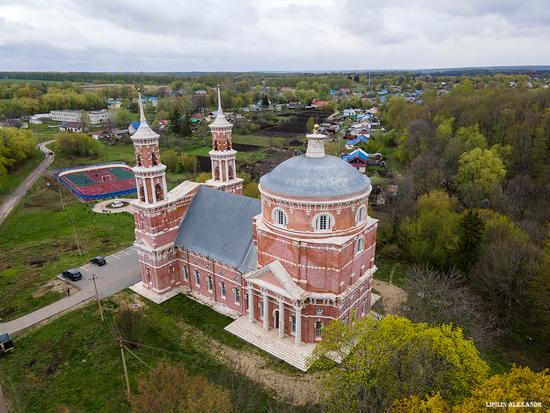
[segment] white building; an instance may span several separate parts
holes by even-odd
[[[81,118],[81,112],[83,111],[77,110],[50,110],[50,116],[51,120],[55,121],[64,122],[80,122]]]
[[[108,121],[108,111],[105,109],[101,109],[103,110],[98,110],[90,111],[89,114],[90,124],[95,125]]]
[[[83,111],[79,110],[51,110],[50,113],[50,118],[55,121],[66,122],[81,122],[81,116]],[[95,125],[108,121],[108,113],[106,109],[102,109],[100,110],[93,110],[88,113],[90,122],[90,124]]]

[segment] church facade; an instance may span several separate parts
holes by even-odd
[[[147,124],[140,103],[140,126],[132,137],[136,156],[135,174],[139,197],[132,203],[135,222],[136,245],[140,263],[141,281],[131,289],[158,303],[181,292],[236,319],[225,329],[304,370],[307,369],[306,357],[322,336],[323,327],[335,318],[349,324],[354,317],[364,317],[371,308],[377,221],[368,216],[368,196],[371,190],[370,180],[344,161],[324,153],[325,136],[316,132],[307,135],[308,145],[306,154],[287,159],[259,180],[260,200],[242,196],[243,180],[237,177],[236,152],[232,146],[232,127],[223,114],[218,87],[218,109],[216,118],[210,125],[212,136],[212,178],[203,184],[186,181],[167,192],[165,170],[159,151],[159,136]]]

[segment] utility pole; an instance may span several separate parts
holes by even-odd
[[[126,386],[127,397],[129,397],[131,393],[127,367],[124,352],[124,347],[122,343],[122,340],[120,338],[118,339],[121,352],[122,361],[123,365],[125,378]]]
[[[98,292],[96,281],[95,273],[92,273],[92,279],[95,291],[95,293],[99,309],[102,321],[105,321],[104,315],[101,304],[100,299]]]

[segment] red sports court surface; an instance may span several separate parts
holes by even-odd
[[[113,197],[135,193],[136,189],[134,175],[132,171],[129,167],[121,165],[121,166],[94,167],[88,168],[80,168],[74,172],[68,171],[63,172],[57,178],[76,195],[83,200],[90,200]]]

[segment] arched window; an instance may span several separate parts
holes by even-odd
[[[278,208],[276,208],[273,212],[273,221],[276,225],[280,226],[285,227],[288,225],[288,217],[286,213],[282,209]]]
[[[334,220],[332,216],[328,214],[319,214],[314,220],[314,227],[315,231],[326,231],[331,230],[334,224]]]
[[[159,161],[158,163],[158,157],[156,153],[154,152],[152,152],[152,165],[154,166],[158,165]]]
[[[137,158],[136,163],[137,161],[137,166],[142,166],[141,155],[139,154],[137,154]]]
[[[163,195],[161,185],[158,183],[156,183],[155,186],[155,190],[156,200],[159,201],[163,200]]]
[[[363,251],[365,247],[365,238],[362,236],[358,238],[355,244],[355,254],[357,254]]]
[[[356,216],[356,224],[357,226],[365,222],[367,216],[366,211],[366,207],[365,205],[361,205],[357,211]]]

